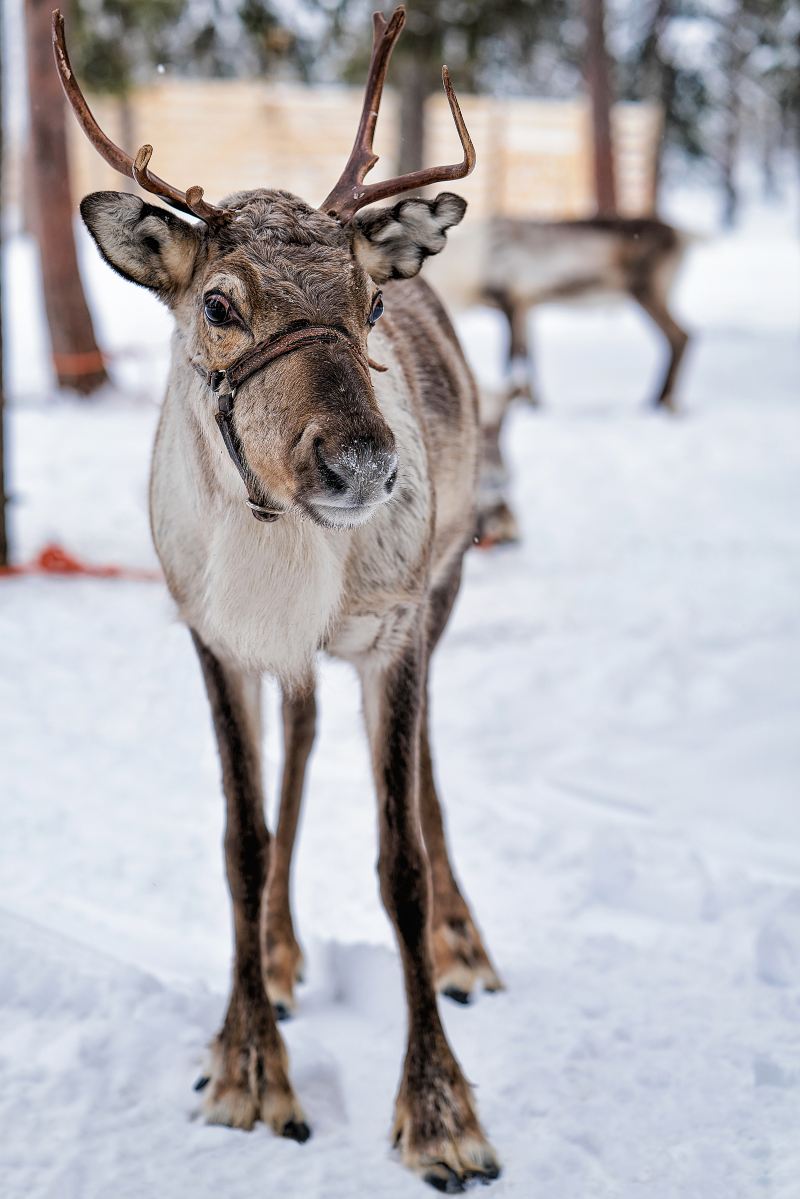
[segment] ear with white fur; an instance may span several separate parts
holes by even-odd
[[[80,206],[81,215],[103,258],[124,277],[156,292],[167,301],[189,283],[192,274],[202,235],[196,228],[168,211],[151,205],[130,194],[107,191],[93,193],[84,198]]]
[[[443,193],[432,200],[414,198],[403,200],[390,209],[367,210],[353,220],[353,250],[362,266],[377,284],[389,279],[410,278],[418,273],[425,258],[442,250],[446,243],[446,230],[460,222],[466,210],[466,201],[452,193]]]

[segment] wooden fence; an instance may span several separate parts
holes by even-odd
[[[182,189],[199,183],[213,202],[237,188],[282,187],[318,204],[337,177],[348,155],[357,124],[361,100],[361,90],[241,81],[162,80],[133,93],[126,119],[118,102],[99,98],[91,100],[99,120],[108,133],[132,152],[144,141],[154,144],[153,170]],[[473,176],[457,185],[476,215],[500,214],[560,218],[587,216],[593,209],[589,111],[586,103],[464,96],[461,105],[477,150],[478,164]],[[619,104],[613,112],[619,210],[628,215],[645,215],[653,211],[656,150],[662,126],[659,107],[645,104]],[[119,176],[100,160],[69,116],[74,195],[122,185]],[[452,162],[460,158],[460,146],[445,99],[437,96],[429,100],[427,161]],[[382,158],[370,179],[392,174],[399,131],[397,97],[389,91],[384,97],[375,144]]]

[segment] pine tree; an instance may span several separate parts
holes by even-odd
[[[797,132],[800,115],[800,32],[794,0],[651,0],[646,4],[630,0],[617,11],[618,30],[626,25],[635,31],[619,58],[620,94],[627,99],[660,101],[665,117],[665,146],[706,162],[713,170],[723,193],[723,220],[730,225],[735,219],[738,205],[737,168],[743,136],[760,145],[767,176],[771,168],[771,156],[785,128]]]

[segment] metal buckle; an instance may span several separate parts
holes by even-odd
[[[235,400],[235,389],[229,392],[219,395],[218,400],[218,410],[221,415],[228,418],[232,415],[234,398]]]

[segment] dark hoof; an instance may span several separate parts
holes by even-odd
[[[291,1020],[292,1012],[282,1003],[279,1002],[273,1005],[275,1018],[279,1022]]]
[[[304,1143],[311,1137],[311,1131],[308,1125],[303,1121],[298,1121],[290,1120],[285,1125],[281,1134],[284,1138],[292,1139],[299,1143]]]
[[[442,1193],[450,1194],[463,1193],[465,1189],[464,1185],[456,1173],[449,1168],[445,1163],[438,1163],[424,1177],[424,1181],[438,1191]]]
[[[469,1181],[477,1181],[484,1185],[488,1185],[495,1180],[501,1175],[501,1169],[495,1162],[487,1165],[481,1172],[473,1172],[468,1175]]]
[[[444,996],[461,1005],[465,1006],[471,1003],[471,995],[464,991],[454,987],[448,987],[442,992]]]
[[[200,1076],[193,1085],[193,1090],[196,1092],[201,1092],[210,1083],[210,1076]]]

